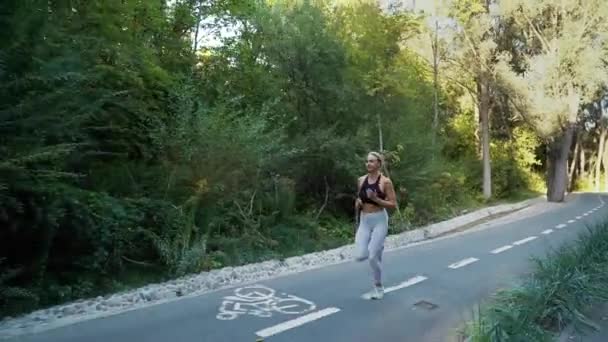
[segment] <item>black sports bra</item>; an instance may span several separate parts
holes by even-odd
[[[366,190],[369,189],[376,192],[378,197],[379,198],[384,200],[386,198],[386,194],[381,191],[380,186],[379,187],[381,175],[379,175],[377,181],[371,185],[368,181],[368,177],[367,175],[363,183],[359,192],[359,197],[362,201],[364,203],[378,205],[377,203],[372,200],[368,198]]]

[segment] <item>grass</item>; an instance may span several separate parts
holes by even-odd
[[[543,259],[534,259],[535,267],[533,273],[522,282],[520,286],[497,293],[489,304],[478,310],[473,321],[468,325],[467,334],[472,342],[534,342],[553,341],[562,329],[571,324],[579,333],[590,328],[595,329],[596,325],[584,313],[593,303],[608,300],[608,219],[601,224],[591,227],[574,242],[551,252]]]

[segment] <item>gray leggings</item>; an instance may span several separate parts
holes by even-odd
[[[388,214],[385,209],[380,211],[372,213],[361,213],[360,221],[355,238],[355,257],[357,261],[362,261],[369,258],[369,262],[372,270],[374,282],[377,285],[381,284],[381,268],[382,256],[384,248],[384,242],[388,232]]]

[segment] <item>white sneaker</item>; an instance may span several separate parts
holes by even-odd
[[[375,286],[371,291],[363,295],[363,298],[369,300],[377,300],[382,299],[384,295],[384,291],[383,287],[379,287]]]

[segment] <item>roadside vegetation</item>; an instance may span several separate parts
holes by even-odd
[[[608,301],[608,221],[590,228],[574,242],[549,253],[545,258],[534,260],[535,265],[533,273],[523,281],[520,286],[497,293],[494,298],[477,313],[476,318],[469,326],[468,333],[471,342],[553,341],[565,327],[571,325],[578,331],[596,329],[597,325],[585,315],[592,305]]]

